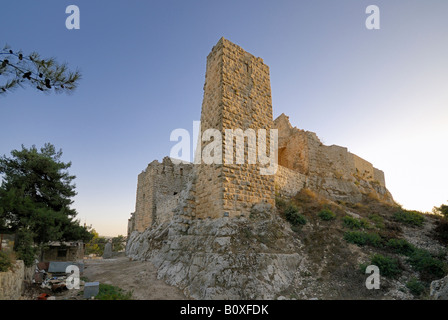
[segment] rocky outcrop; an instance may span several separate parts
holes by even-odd
[[[25,271],[26,269],[23,260],[17,260],[15,264],[12,269],[6,272],[0,272],[0,300],[16,300],[20,298],[23,290],[23,283],[25,275]]]
[[[302,246],[282,219],[270,213],[271,208],[256,205],[252,210],[250,217],[187,220],[177,217],[170,222],[161,224],[142,233],[132,232],[125,252],[130,258],[138,260],[150,260],[158,269],[158,277],[164,279],[167,283],[181,288],[187,296],[197,299],[275,299],[290,288],[297,276],[304,268],[302,255],[298,251]]]
[[[443,278],[442,279],[431,282],[430,289],[430,295],[433,299],[440,300],[448,300],[448,276],[447,276]]]

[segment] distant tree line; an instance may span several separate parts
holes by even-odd
[[[90,231],[93,236],[91,240],[86,244],[86,248],[85,253],[86,255],[95,254],[98,256],[102,256],[104,252],[105,244],[110,240],[105,237],[101,237],[95,229],[93,229]],[[125,237],[121,235],[111,238],[113,252],[117,252],[121,251],[125,249]]]

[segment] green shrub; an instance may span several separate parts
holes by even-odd
[[[132,296],[132,292],[124,292],[124,290],[118,287],[108,284],[106,284],[100,283],[99,288],[99,292],[97,296],[94,298],[97,300],[130,300]]]
[[[445,244],[448,244],[448,222],[446,219],[438,222],[436,228],[434,229],[436,236],[436,238]]]
[[[407,241],[404,239],[391,239],[386,243],[386,247],[390,248],[394,253],[401,254],[408,256],[412,255],[415,249],[415,247]]]
[[[394,253],[401,254],[408,256],[408,262],[413,266],[415,270],[420,272],[424,278],[429,279],[435,279],[440,278],[444,276],[446,272],[446,267],[444,263],[437,258],[432,256],[430,252],[424,249],[417,248],[405,240],[403,239],[391,239],[386,243],[386,247],[390,248]],[[443,259],[443,256],[440,258]]]
[[[382,217],[377,214],[372,214],[368,216],[369,220],[373,222],[378,228],[383,229],[385,228],[384,220],[383,217]]]
[[[281,198],[276,196],[275,199],[275,203],[276,207],[280,210],[284,210],[286,207],[286,202],[285,200]]]
[[[374,254],[371,260],[371,265],[375,265],[379,268],[380,274],[381,275],[387,277],[394,278],[398,276],[402,271],[399,264],[398,260],[390,257],[384,256],[380,254]]]
[[[350,216],[345,216],[343,219],[343,224],[347,227],[351,229],[368,229],[370,228],[370,224],[364,219],[357,219]]]
[[[318,214],[318,215],[322,220],[327,221],[332,220],[336,218],[336,216],[331,210],[327,209],[322,209]]]
[[[360,246],[370,245],[374,247],[381,247],[382,245],[382,240],[380,236],[376,233],[369,233],[357,231],[349,231],[344,234],[344,239],[349,242],[357,245]]]
[[[439,207],[435,207],[433,208],[433,212],[443,215],[446,218],[448,218],[448,205],[445,205],[443,204]]]
[[[424,221],[424,217],[422,213],[415,211],[414,211],[403,210],[399,211],[394,214],[394,218],[396,221],[404,223],[413,226],[422,226]]]
[[[419,296],[424,292],[425,288],[425,286],[419,281],[415,278],[413,276],[406,284],[406,286],[414,296],[418,297]]]
[[[423,277],[429,280],[434,280],[443,277],[445,274],[445,266],[443,262],[433,257],[429,251],[422,249],[416,248],[413,252],[409,257],[408,261],[415,269],[421,273]]]
[[[289,201],[285,201],[285,200],[279,197],[276,197],[275,200],[276,206],[280,213],[282,213],[286,219],[288,221],[294,226],[304,225],[306,224],[306,220],[304,216],[299,213],[299,210],[297,206],[293,203]]]
[[[304,225],[306,224],[306,220],[304,216],[300,214],[299,215],[298,209],[295,205],[290,203],[286,207],[284,211],[285,216],[288,221],[293,225],[296,226],[300,225]]]
[[[13,260],[12,262],[11,257],[7,252],[3,251],[0,251],[0,272],[6,272],[10,270],[10,269],[13,265]]]
[[[284,210],[285,215],[296,213],[300,212],[299,211],[299,208],[294,204],[290,202],[291,203],[287,203]]]
[[[17,258],[24,261],[25,266],[29,267],[33,265],[36,258],[37,253],[37,249],[34,245],[33,238],[33,234],[25,229],[20,229],[18,232],[18,239],[16,247],[17,247]]]

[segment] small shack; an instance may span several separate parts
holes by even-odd
[[[84,259],[85,245],[83,241],[63,242],[56,241],[54,242],[50,242],[46,247],[43,252],[42,261],[75,261]]]

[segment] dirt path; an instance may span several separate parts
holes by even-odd
[[[139,261],[131,261],[126,257],[118,257],[112,259],[84,260],[85,267],[83,276],[87,277],[91,282],[96,281],[117,286],[124,290],[133,292],[132,298],[136,300],[183,300],[187,299],[181,291],[181,290],[173,286],[169,286],[162,280],[157,280],[157,271],[151,262]]]

